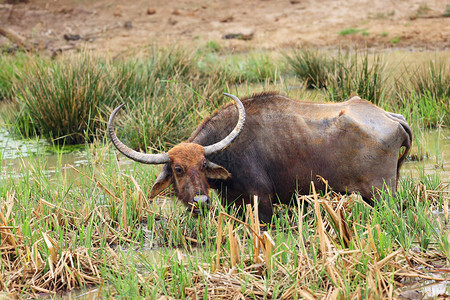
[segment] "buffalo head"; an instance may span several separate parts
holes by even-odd
[[[147,154],[135,151],[125,145],[120,141],[115,133],[113,125],[114,119],[118,111],[122,108],[124,104],[121,105],[114,110],[111,115],[108,124],[108,131],[113,144],[124,155],[136,161],[147,164],[164,164],[162,171],[157,178],[152,188],[150,197],[152,198],[156,196],[171,185],[174,185],[175,195],[196,214],[200,213],[199,206],[208,207],[210,203],[208,179],[226,179],[231,177],[231,174],[224,168],[211,162],[207,159],[208,155],[221,151],[231,144],[241,131],[245,122],[245,110],[241,101],[233,95],[225,93],[225,95],[235,100],[239,111],[239,120],[232,132],[222,140],[212,145],[204,146],[193,143],[181,143],[175,146],[166,153],[154,154]]]

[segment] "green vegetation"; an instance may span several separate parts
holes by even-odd
[[[1,58],[0,61],[0,101],[11,100],[14,98],[13,85],[14,80],[19,80],[19,74],[23,71],[24,67],[28,64],[33,60],[39,60],[39,57],[30,57],[23,53],[18,53],[12,56],[6,55],[0,53]]]
[[[398,79],[397,78],[395,90],[400,103],[399,108],[404,109],[409,107],[409,115],[413,116],[417,115],[417,119],[421,121],[422,126],[428,127],[432,127],[439,123],[450,124],[450,68],[444,59],[434,59],[429,61],[427,65],[414,66],[405,67],[403,74],[407,75]]]
[[[18,122],[24,124],[31,119],[36,131],[57,141],[61,139],[68,144],[82,143],[86,140],[89,141],[96,128],[101,109],[106,105],[111,105],[114,99],[106,75],[108,71],[105,67],[105,63],[86,54],[76,59],[65,59],[52,63],[47,60],[31,62],[23,72],[19,74],[20,80],[16,81],[15,90],[18,103],[23,110],[21,116],[27,119]]]
[[[353,34],[359,33],[361,31],[360,29],[349,27],[351,28],[346,28],[338,32],[338,34],[343,36]]]
[[[6,66],[0,74],[0,87],[3,97],[14,100],[16,110],[2,115],[7,122],[14,125],[15,132],[23,136],[41,135],[60,144],[74,144],[88,142],[98,137],[102,138],[106,128],[106,121],[113,107],[125,101],[130,112],[123,122],[124,132],[131,146],[137,149],[161,149],[187,138],[195,125],[206,115],[221,105],[223,100],[222,94],[228,85],[233,83],[274,81],[278,75],[278,67],[267,54],[254,54],[242,60],[235,56],[220,57],[216,43],[208,43],[206,47],[194,54],[190,54],[185,50],[178,48],[163,49],[151,48],[143,57],[106,59],[85,52],[52,60],[47,58],[29,57],[25,62],[21,55],[11,56],[1,62]]]
[[[399,36],[395,37],[390,41],[390,43],[395,45],[396,44],[400,42],[401,38],[402,37],[397,37]]]
[[[359,54],[356,52],[352,55],[339,53],[335,63],[335,69],[329,76],[329,82],[327,89],[328,98],[334,101],[341,99],[348,99],[353,95],[357,95],[378,105],[380,105],[387,88],[383,62],[381,56],[375,55],[371,60],[368,53],[363,54],[361,59]]]
[[[444,59],[438,59],[436,60],[430,60],[428,66],[421,66],[414,72],[411,71],[410,77],[410,89],[417,94],[423,96],[428,95],[437,100],[441,100],[442,104],[444,99],[450,99],[450,67]],[[402,92],[406,93],[406,84]]]
[[[213,208],[196,219],[185,213],[186,209],[169,197],[162,197],[152,200],[147,198],[147,190],[156,176],[157,168],[136,164],[118,164],[116,153],[104,150],[105,145],[94,144],[88,149],[90,163],[81,170],[59,166],[52,178],[45,175],[45,158],[41,156],[23,162],[20,177],[0,181],[0,231],[2,235],[2,290],[10,296],[29,295],[96,285],[104,287],[98,292],[105,297],[154,298],[165,296],[177,298],[194,297],[211,298],[236,296],[296,299],[300,297],[318,298],[331,294],[344,298],[375,296],[381,298],[398,295],[397,289],[399,281],[406,278],[429,278],[428,272],[444,267],[450,256],[446,215],[435,216],[433,212],[447,206],[445,186],[437,175],[414,179],[407,177],[400,180],[397,198],[385,192],[373,209],[355,195],[343,196],[328,191],[322,195],[298,196],[299,207],[277,207],[274,223],[265,231],[261,231],[257,217],[257,207],[247,209],[243,217],[235,218],[230,209],[221,207],[218,199],[214,196]]]
[[[222,49],[222,47],[218,42],[214,41],[208,41],[203,48],[205,49],[200,48],[199,51],[211,52],[215,52],[216,53],[221,51]]]
[[[420,4],[416,12],[417,17],[424,16],[422,15],[427,15],[430,10],[430,9],[427,4],[427,3],[424,2]]]
[[[280,70],[280,63],[274,61],[272,57],[265,53],[254,53],[243,55],[218,55],[214,53],[204,53],[202,56],[198,57],[198,67],[206,74],[218,72],[227,79],[227,84],[246,83],[254,83],[267,81],[272,82],[276,80]]]
[[[316,88],[320,89],[328,86],[330,73],[333,71],[335,66],[332,58],[323,53],[317,51],[306,49],[298,49],[293,52],[292,55],[287,53],[285,55],[286,60],[291,69],[298,78],[305,83],[306,88]]]
[[[444,17],[450,17],[450,4],[447,4],[445,10],[445,12],[443,14]]]
[[[375,19],[386,19],[390,17],[393,17],[395,14],[396,13],[395,10],[392,10],[388,12],[378,12],[374,14],[369,12],[368,14],[368,18]]]
[[[370,35],[366,29],[361,29],[349,27],[350,28],[346,28],[338,32],[338,34],[343,36],[350,35],[358,33],[360,33],[364,36]]]
[[[332,57],[313,51],[307,49],[297,50],[292,56],[285,55],[287,61],[296,76],[303,80],[308,88],[325,88],[327,96],[330,100],[337,101],[343,99],[347,99],[353,95],[358,95],[363,98],[373,102],[379,104],[385,92],[386,87],[385,82],[384,65],[380,56],[376,56],[371,60],[368,53],[363,54],[361,58],[357,51],[352,54],[346,53],[340,51],[336,57]]]

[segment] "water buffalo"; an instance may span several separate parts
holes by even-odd
[[[225,94],[236,101],[238,107],[227,105],[200,124],[187,141],[177,145],[166,153],[158,154],[144,154],[130,149],[118,140],[113,127],[114,117],[123,104],[114,110],[109,121],[109,133],[115,147],[126,156],[141,163],[165,164],[151,191],[151,198],[173,184],[176,196],[185,204],[209,205],[209,187],[220,190],[223,204],[237,204],[250,203],[253,195],[258,195],[261,221],[270,222],[273,211],[273,202],[290,203],[295,191],[306,195],[310,190],[310,183],[318,174],[328,180],[330,186],[337,192],[358,192],[369,204],[378,197],[378,191],[386,187],[395,193],[400,168],[411,146],[412,133],[403,116],[385,111],[371,103],[358,97],[339,103],[317,103],[296,101],[275,93],[261,93],[245,99],[241,102],[236,96]],[[399,156],[401,147],[405,147],[404,152]]]

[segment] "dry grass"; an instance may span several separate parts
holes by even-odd
[[[329,192],[320,197],[313,188],[313,194],[309,196],[301,196],[299,200],[310,203],[315,217],[315,224],[308,238],[304,240],[300,235],[294,246],[290,243],[276,243],[273,236],[280,233],[272,229],[262,230],[258,218],[257,198],[252,210],[249,206],[244,221],[221,211],[218,218],[215,260],[209,264],[205,263],[197,265],[196,269],[192,269],[192,265],[175,259],[180,268],[190,268],[192,285],[185,288],[186,296],[191,299],[204,299],[206,294],[208,299],[345,299],[395,299],[399,296],[397,290],[405,281],[416,280],[446,281],[432,274],[441,274],[447,258],[437,251],[404,250],[400,247],[385,255],[379,252],[374,235],[382,236],[380,224],[370,228],[362,224],[348,222],[355,203],[361,201],[356,195],[344,196]],[[176,275],[172,273],[168,263],[165,274],[167,282],[176,281]],[[299,223],[289,229],[302,232],[303,218],[299,218]],[[157,282],[156,278],[151,275],[142,281],[143,285]],[[281,258],[285,255],[293,258],[288,264]],[[306,249],[316,248],[313,253]],[[357,227],[363,228],[363,234]],[[356,286],[352,282],[358,282]]]
[[[1,290],[5,292],[10,296],[17,296],[24,293],[36,296],[40,293],[52,293],[69,290],[79,287],[90,285],[97,285],[103,282],[100,275],[99,266],[103,266],[103,257],[98,253],[98,248],[73,247],[69,240],[67,248],[61,248],[61,243],[54,238],[51,231],[42,232],[38,231],[31,233],[36,240],[32,243],[27,242],[14,218],[14,205],[18,202],[13,193],[8,195],[6,199],[1,199],[3,204],[0,212],[1,256],[2,273],[0,279]],[[74,218],[74,213],[54,206],[55,213],[46,217],[56,220],[60,218],[62,214],[69,217]],[[31,219],[31,228],[38,227],[35,223],[39,217],[39,207],[34,211],[36,218]],[[41,205],[52,205],[43,199]]]

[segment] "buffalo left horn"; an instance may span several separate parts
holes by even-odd
[[[212,145],[206,146],[204,147],[205,151],[205,156],[207,156],[217,152],[221,151],[230,145],[233,141],[240,133],[245,123],[245,109],[241,101],[235,96],[231,94],[225,93],[223,94],[233,99],[236,103],[238,107],[239,115],[239,120],[232,132],[222,140]]]

